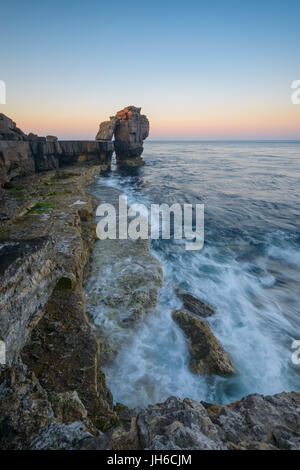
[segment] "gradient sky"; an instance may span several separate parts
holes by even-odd
[[[150,1],[52,0],[15,0],[11,2],[2,2],[0,10],[0,79],[7,83],[7,105],[0,105],[0,111],[13,118],[25,132],[32,131],[41,135],[53,134],[61,138],[81,138],[94,139],[99,123],[127,105],[141,106],[151,123],[150,139],[300,139],[300,105],[291,104],[291,82],[300,78],[300,0],[264,0],[241,1],[221,0],[199,1],[154,0]]]

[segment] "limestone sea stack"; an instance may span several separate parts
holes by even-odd
[[[141,108],[133,106],[129,106],[118,112],[117,112],[116,116],[110,118],[110,121],[106,121],[100,124],[99,130],[95,140],[111,140],[114,134],[115,138],[114,144],[117,162],[120,166],[137,166],[145,164],[141,157],[143,150],[143,141],[149,136],[149,122],[146,116],[141,114]]]

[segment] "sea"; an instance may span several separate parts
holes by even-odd
[[[186,397],[225,405],[251,393],[274,394],[284,391],[300,390],[300,365],[293,361],[293,342],[300,338],[300,141],[145,141],[143,158],[147,165],[138,168],[120,169],[115,165],[105,177],[99,176],[96,184],[118,188],[128,199],[129,203],[142,203],[148,207],[152,204],[204,204],[204,247],[198,251],[186,251],[184,240],[151,240],[151,252],[163,264],[164,284],[160,296],[157,315],[148,315],[134,332],[129,331],[131,338],[120,350],[114,362],[104,368],[107,383],[113,394],[114,400],[130,407],[138,407],[163,401],[170,396]],[[182,305],[174,292],[175,283],[193,295],[210,303],[217,312],[207,319],[215,335],[232,357],[237,374],[226,378],[213,375],[195,375],[188,369],[189,358],[186,341],[183,333],[171,318],[171,312]]]

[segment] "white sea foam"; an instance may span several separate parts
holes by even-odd
[[[157,241],[152,244],[152,253],[160,259],[164,267],[165,284],[161,292],[158,315],[148,317],[133,335],[125,347],[121,349],[113,365],[105,369],[108,384],[116,400],[133,407],[161,401],[172,395],[222,403],[232,401],[250,393],[270,394],[300,388],[300,371],[293,366],[291,359],[291,339],[297,339],[300,323],[299,316],[300,258],[299,245],[285,233],[264,232],[257,233],[245,230],[237,236],[235,231],[231,237],[227,235],[212,238],[210,231],[206,236],[207,242],[203,251],[190,253],[184,250],[183,241]],[[215,376],[196,376],[189,371],[186,342],[182,332],[171,318],[171,311],[181,305],[173,290],[173,281],[194,295],[211,303],[216,309],[216,314],[208,319],[216,336],[231,355],[238,373],[229,379]],[[120,189],[125,193],[130,204],[137,202],[148,204],[152,203],[150,187],[145,184],[145,191],[135,188],[135,179],[113,173],[111,177],[104,180],[104,184]],[[236,170],[244,174],[243,162],[239,153],[238,160],[234,160]],[[254,210],[249,201],[249,221],[252,222]],[[266,211],[273,216],[273,207],[262,203]],[[216,220],[222,212],[214,205]],[[258,222],[264,227],[263,214],[259,214]],[[214,167],[214,148],[209,156]],[[113,334],[113,322],[110,318],[108,326]],[[222,195],[222,202],[226,210],[227,198]],[[243,194],[243,186],[236,182],[236,186]],[[155,165],[152,160],[152,167],[149,171],[155,171]],[[210,190],[215,192],[213,179]],[[228,221],[224,218],[224,231]],[[204,160],[202,168],[209,164]],[[256,166],[264,164],[258,160]],[[103,179],[99,179],[99,184],[103,184]],[[219,174],[216,168],[213,175]]]

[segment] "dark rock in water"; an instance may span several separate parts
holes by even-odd
[[[143,141],[149,136],[149,122],[146,116],[140,114],[141,109],[133,106],[128,106],[116,114],[117,119],[115,133],[115,149],[117,161],[120,165],[129,166],[140,165],[144,163],[141,157],[143,150]]]
[[[207,317],[212,315],[215,313],[215,309],[208,303],[195,297],[189,293],[185,291],[178,286],[175,286],[175,292],[178,297],[182,300],[185,308],[186,309],[195,314],[203,317]]]
[[[172,317],[184,332],[189,341],[190,363],[190,367],[191,371],[198,374],[211,373],[223,376],[230,375],[235,373],[233,362],[229,355],[224,349],[214,335],[208,323],[185,310],[177,310],[172,312]]]
[[[110,121],[105,121],[100,124],[98,133],[97,134],[95,140],[100,140],[111,141],[115,130],[116,122],[117,121],[116,117],[112,117],[111,116]]]
[[[128,106],[116,114],[116,116],[110,118],[110,121],[106,121],[100,124],[99,130],[95,140],[101,140],[110,141],[115,134],[114,146],[116,154],[117,162],[120,166],[137,166],[145,164],[141,157],[143,150],[143,141],[149,136],[149,122],[146,116],[140,114],[141,109],[134,106]]]

